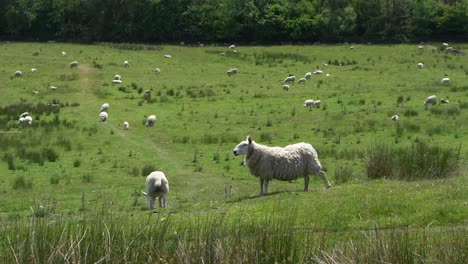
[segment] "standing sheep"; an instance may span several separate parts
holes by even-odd
[[[233,75],[237,74],[238,71],[237,68],[234,68],[230,69],[226,72],[229,77]]]
[[[396,121],[400,120],[399,119],[399,116],[397,115],[393,115],[391,118],[391,120]]]
[[[233,150],[235,156],[241,155],[245,155],[244,160],[244,164],[249,168],[249,172],[260,179],[260,196],[268,193],[268,184],[270,180],[275,179],[285,181],[289,181],[304,177],[304,191],[309,191],[309,174],[317,175],[321,177],[325,184],[326,188],[332,187],[323,170],[316,151],[309,143],[299,143],[283,147],[270,147],[255,143],[249,135],[246,140],[241,142]]]
[[[283,90],[288,91],[290,87],[289,85],[283,85]]]
[[[304,77],[305,78],[301,78],[298,80],[298,84],[305,83],[306,82],[306,78]]]
[[[304,77],[304,78],[308,80],[309,79],[312,77],[312,73],[311,72],[307,72]]]
[[[418,69],[423,69],[424,65],[423,63],[418,63]]]
[[[426,99],[425,98],[424,105],[426,108],[427,110],[427,105],[430,104],[435,105],[437,103],[437,99],[436,95],[432,95],[430,97],[429,95]]]
[[[159,203],[160,208],[167,208],[167,195],[169,191],[169,184],[167,179],[164,173],[160,171],[153,171],[147,176],[146,181],[146,192],[141,192],[146,196],[148,200],[148,209],[154,209],[154,202],[157,196],[158,197]]]
[[[129,67],[129,63],[126,59],[123,63],[124,68],[125,67]]]
[[[129,129],[129,125],[128,121],[124,121],[123,124],[123,128],[124,130],[128,130]]]
[[[284,83],[293,83],[295,81],[296,77],[294,76],[289,76],[285,78],[283,82]]]
[[[161,70],[158,68],[155,69],[155,74],[158,75],[160,74]]]
[[[450,80],[450,78],[446,78],[448,77],[444,78],[441,80],[442,85],[443,84],[449,84]]]
[[[154,125],[156,121],[156,117],[155,115],[152,115],[148,116],[148,117],[145,125],[148,126],[154,126]]]
[[[15,77],[21,77],[22,76],[22,72],[18,70],[19,71],[15,71],[13,75]]]
[[[100,112],[100,121],[105,122],[107,121],[108,117],[108,113],[106,112]]]
[[[77,67],[78,65],[78,61],[72,61],[69,65],[70,68]]]
[[[309,110],[311,110],[311,109],[314,105],[314,101],[311,99],[307,99],[306,101],[305,99],[304,106],[305,107],[309,107]]]
[[[109,108],[109,103],[106,103],[102,104],[101,108],[100,108],[99,112],[107,112]]]
[[[314,102],[313,100],[313,105],[315,108],[319,108],[321,104],[321,100],[315,100]]]

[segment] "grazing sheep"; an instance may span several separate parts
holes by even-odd
[[[69,65],[70,68],[77,67],[78,65],[78,61],[72,61]]]
[[[155,74],[158,75],[160,74],[161,70],[158,68],[155,69]]]
[[[37,72],[37,69],[36,68],[32,68],[31,71],[33,73]]]
[[[446,78],[448,77],[444,78],[441,80],[442,85],[443,84],[449,84],[450,80],[450,78]]]
[[[155,115],[152,115],[148,116],[148,117],[145,125],[148,126],[154,126],[154,125],[156,122],[156,117]]]
[[[121,84],[122,82],[122,80],[112,80],[112,84]]]
[[[19,71],[15,71],[13,75],[15,77],[21,77],[22,76],[22,72],[18,70]]]
[[[315,70],[313,73],[317,75],[322,74],[323,74],[323,71],[321,70]]]
[[[448,104],[449,102],[449,100],[445,98],[441,98],[440,101],[441,104]]]
[[[314,106],[314,101],[311,99],[307,99],[309,100],[305,100],[304,105],[304,107],[309,107],[310,111],[311,109],[311,107]]]
[[[54,91],[58,89],[57,88],[56,86],[49,86],[49,89]]]
[[[237,68],[234,68],[230,69],[226,72],[229,77],[233,75],[237,74],[238,71]]]
[[[62,56],[66,56],[68,54],[64,51],[61,52]]]
[[[430,104],[435,105],[437,103],[437,99],[436,95],[433,95],[429,96],[425,99],[424,103],[424,107],[425,105],[427,109],[427,105]]]
[[[391,118],[391,120],[396,121],[400,120],[399,119],[399,116],[397,115],[393,115]]]
[[[108,119],[108,113],[106,112],[100,112],[99,117],[100,115],[100,119],[102,122],[106,122]]]
[[[128,130],[129,128],[129,123],[126,121],[124,121],[123,124],[123,128],[124,130]]]
[[[301,78],[298,80],[298,84],[305,83],[306,82],[306,78]]]
[[[27,116],[31,116],[30,115],[28,112],[24,112],[20,115],[20,119],[22,116],[23,118]]]
[[[230,44],[229,49],[234,49],[235,47],[234,43],[233,45],[231,45]]]
[[[32,125],[32,121],[33,121],[32,117],[29,115],[27,116],[25,116],[24,119],[24,123],[28,125]]]
[[[122,77],[120,75],[116,74],[115,76],[114,74],[114,80],[122,80]]]
[[[129,63],[126,59],[123,63],[124,68],[125,67],[129,67]]]
[[[290,87],[289,85],[283,85],[283,90],[288,91]]]
[[[311,72],[307,72],[304,77],[304,78],[308,80],[309,79],[312,77],[312,73]]]
[[[423,63],[418,63],[418,69],[423,69],[424,65]]]
[[[285,78],[283,82],[284,83],[293,83],[295,81],[296,77],[294,76],[289,76]]]
[[[164,58],[171,58],[171,55],[166,54],[165,56],[164,54]]]
[[[21,125],[24,123],[25,119],[24,117],[20,117],[18,121],[18,124]]]
[[[101,108],[100,108],[99,112],[107,112],[109,108],[109,103],[106,103],[102,104]]]
[[[153,171],[147,176],[146,181],[146,192],[141,191],[147,197],[148,203],[148,209],[154,209],[154,202],[157,196],[158,197],[159,203],[160,208],[167,208],[167,195],[169,191],[169,184],[167,179],[164,173],[160,171]]]
[[[249,169],[250,173],[260,179],[260,195],[267,194],[268,190],[268,184],[270,180],[275,179],[285,181],[289,181],[304,177],[304,191],[309,191],[309,174],[321,176],[327,189],[331,186],[318,158],[318,154],[311,144],[305,143],[299,143],[283,147],[270,147],[256,143],[252,140],[251,136],[247,136],[247,140],[240,142],[233,150],[235,156],[241,155],[245,155],[244,159],[244,163]]]
[[[319,108],[321,104],[321,100],[315,100],[314,102],[313,100],[313,105],[315,108]]]

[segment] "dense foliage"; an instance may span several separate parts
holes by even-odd
[[[346,1],[342,0],[5,0],[0,2],[0,38],[19,40],[64,40],[87,41],[138,42],[204,42],[253,42],[274,43],[284,41],[307,42],[330,42],[353,41],[392,42],[418,41],[431,39],[464,40],[468,39],[468,0],[381,0],[377,1],[357,0]]]

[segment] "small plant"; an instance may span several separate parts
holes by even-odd
[[[13,183],[13,189],[31,189],[32,187],[32,183],[31,179],[27,178],[27,179],[22,175],[16,177]]]
[[[348,165],[338,165],[335,169],[335,184],[340,185],[340,184],[344,184],[350,181],[354,178],[354,172],[352,167]]]
[[[81,160],[77,159],[75,159],[73,163],[73,167],[75,167],[76,168],[81,166]]]
[[[151,164],[147,164],[143,166],[141,170],[141,175],[146,177],[148,175],[152,172],[157,170],[155,166]]]
[[[53,175],[52,177],[51,175],[50,182],[52,185],[56,185],[59,184],[60,180],[60,177],[56,175]]]

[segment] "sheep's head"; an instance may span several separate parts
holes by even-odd
[[[248,135],[246,140],[241,142],[235,147],[233,151],[234,155],[238,156],[239,155],[245,155],[247,154],[249,145],[252,144],[252,139],[250,135]]]

